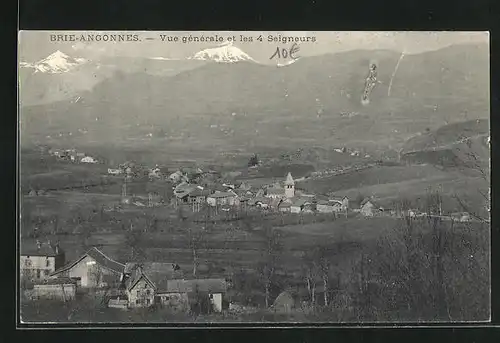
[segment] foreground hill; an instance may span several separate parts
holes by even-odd
[[[135,138],[135,145],[147,135],[161,129],[164,140],[144,143],[178,148],[203,146],[213,152],[228,145],[246,148],[289,146],[291,147],[346,144],[375,146],[374,141],[383,146],[401,143],[414,133],[442,126],[444,122],[460,121],[466,116],[474,118],[487,118],[489,114],[488,47],[484,45],[462,45],[416,55],[408,55],[402,59],[396,74],[392,77],[400,54],[392,51],[358,51],[304,58],[284,68],[241,62],[229,64],[212,63],[168,77],[139,73],[118,73],[98,84],[89,91],[81,92],[77,103],[65,101],[40,106],[24,107],[22,111],[22,137],[44,142],[59,132],[75,132],[83,127],[89,132],[85,136],[73,134],[67,142],[85,144],[91,141],[122,143]],[[378,68],[378,82],[370,96],[370,103],[365,107],[360,102],[370,61],[376,61]],[[390,95],[388,86],[393,78]]]

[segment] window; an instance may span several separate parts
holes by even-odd
[[[150,295],[150,291],[149,288],[146,292],[147,295]]]
[[[41,271],[42,270],[38,269],[36,271],[36,277],[39,279],[41,276]]]
[[[44,275],[47,276],[49,275],[50,271],[51,270],[47,269],[45,270],[44,271]]]
[[[135,302],[136,304],[140,304],[140,300],[138,298]]]
[[[150,299],[146,299],[146,304],[149,305],[150,305]]]
[[[137,294],[137,296],[140,296],[140,291],[138,289]]]
[[[49,267],[50,265],[50,261],[47,257],[46,262],[46,267]]]

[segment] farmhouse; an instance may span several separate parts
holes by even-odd
[[[143,263],[127,263],[124,270],[124,279],[121,281],[125,282],[128,299],[128,307],[147,307],[153,304],[155,300],[155,295],[158,289],[162,289],[166,287],[167,280],[176,277],[182,277],[182,271],[177,264],[173,263],[149,262]]]
[[[75,261],[61,268],[50,274],[50,277],[54,278],[59,277],[66,277],[75,278],[80,280],[79,286],[87,288],[110,286],[117,283],[123,275],[125,265],[111,259],[98,249],[94,247],[87,252]]]
[[[283,212],[287,213],[291,212],[291,202],[287,201],[282,201],[278,206],[278,210],[281,212]]]
[[[157,166],[154,167],[156,168],[151,168],[148,173],[148,177],[151,179],[157,178],[161,178],[162,176],[162,174],[160,168]]]
[[[316,204],[316,206],[317,212],[322,213],[332,213],[336,212],[336,209],[333,203],[327,200],[318,200]]]
[[[190,300],[194,300],[201,295],[206,296],[210,301],[215,312],[221,312],[223,296],[227,289],[227,285],[225,279],[206,279],[186,280],[182,279],[182,272],[177,264],[165,263],[131,263],[126,265],[125,271],[127,296],[128,298],[128,307],[148,307],[154,304],[165,306],[178,310],[185,311],[189,310],[190,306]]]
[[[290,209],[291,214],[292,213],[300,213],[306,208],[306,210],[310,209],[305,206],[307,205],[311,205],[311,201],[309,199],[305,198],[293,198],[292,201]]]
[[[43,244],[38,241],[37,240],[35,249],[30,247],[26,244],[21,244],[20,268],[21,268],[20,272],[22,277],[26,277],[30,279],[38,280],[47,278],[49,275],[57,269],[63,266],[65,262],[65,254],[56,243],[53,247],[50,242]]]
[[[121,169],[116,169],[108,168],[108,174],[113,175],[119,175],[123,173],[123,170]]]
[[[169,177],[170,181],[175,182],[187,181],[187,179],[181,171],[177,171],[169,175]]]
[[[223,309],[223,299],[228,287],[227,282],[223,279],[194,279],[192,280],[167,280],[166,289],[158,291],[158,298],[161,304],[165,306],[186,308],[190,302],[199,301],[203,298],[208,299],[213,311],[220,313]]]
[[[211,206],[220,206],[225,205],[234,206],[239,205],[238,196],[234,191],[230,190],[225,192],[217,191],[207,197],[207,203]]]
[[[367,217],[371,217],[379,214],[383,212],[383,208],[379,206],[376,202],[368,198],[366,198],[361,202],[359,211],[363,216]]]
[[[87,156],[83,157],[80,161],[80,162],[85,163],[97,163],[97,160],[90,156]]]
[[[199,211],[202,205],[206,202],[209,195],[210,191],[200,186],[183,183],[174,188],[175,201],[175,205],[178,206],[182,204],[187,205],[191,205],[195,211]]]
[[[339,211],[343,212],[348,211],[349,207],[349,198],[346,196],[342,197],[333,197],[329,198],[329,201],[333,203],[335,208]]]

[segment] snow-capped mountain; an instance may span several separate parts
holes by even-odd
[[[218,46],[214,48],[208,48],[200,51],[187,59],[189,59],[209,61],[213,61],[221,63],[233,63],[243,61],[247,61],[256,62],[252,57],[247,54],[237,47],[232,44],[232,42],[228,42]]]
[[[84,64],[88,62],[85,58],[74,58],[69,56],[58,50],[47,57],[39,61],[32,64],[31,63],[23,62],[20,63],[20,67],[30,68],[34,69],[34,72],[51,73],[53,74],[64,73],[72,70],[79,66]]]
[[[288,61],[284,63],[277,63],[277,67],[282,67],[290,65],[298,61],[300,59],[298,58],[296,59],[295,59]]]

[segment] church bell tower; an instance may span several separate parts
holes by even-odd
[[[285,195],[287,198],[291,198],[295,196],[295,182],[292,177],[290,171],[287,175],[285,182]]]

